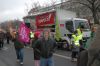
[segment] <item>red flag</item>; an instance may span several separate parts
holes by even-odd
[[[30,40],[29,35],[30,33],[30,29],[26,26],[24,22],[23,21],[20,25],[19,30],[18,28],[19,40],[22,42],[29,42]]]

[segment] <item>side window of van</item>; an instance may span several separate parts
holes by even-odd
[[[65,26],[68,31],[73,32],[74,30],[73,26],[73,22],[71,21],[66,21]]]

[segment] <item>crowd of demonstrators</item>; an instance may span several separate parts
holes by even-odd
[[[5,39],[6,41],[7,39],[7,44],[9,44],[10,38],[10,33],[8,32],[6,32],[2,30],[0,30],[0,50],[4,48]]]
[[[33,47],[34,61],[34,65],[37,66],[54,66],[53,58],[51,57],[53,57],[53,53],[54,53],[56,47],[56,43],[54,39],[52,37],[51,39],[50,31],[49,30],[45,30],[43,31],[43,35],[44,36],[40,37],[40,33],[35,34],[34,32],[34,36],[31,36],[31,41],[30,42],[32,49]],[[16,54],[16,58],[19,63],[22,64],[23,64],[24,57],[24,53],[23,49],[24,51],[24,46],[25,46],[24,42],[21,42],[18,37],[19,36],[18,32],[14,31],[16,32],[13,32],[12,39],[14,43],[15,50]],[[9,45],[9,41],[7,41],[8,43]]]

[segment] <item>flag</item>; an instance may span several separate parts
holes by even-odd
[[[18,37],[21,42],[25,42],[28,43],[30,40],[29,36],[30,32],[30,29],[26,26],[24,22],[22,22],[19,27],[18,32]]]
[[[61,38],[61,35],[59,27],[59,24],[57,16],[56,17],[56,22],[55,29],[56,33],[55,31],[55,37],[58,42]]]

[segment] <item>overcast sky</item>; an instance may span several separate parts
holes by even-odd
[[[42,6],[45,2],[46,3],[52,2],[50,0],[0,0],[0,22],[13,19],[21,19],[22,21],[23,16],[25,16],[27,14],[26,9],[27,7],[24,5],[27,4],[29,9],[31,9],[31,5],[33,1],[34,2],[40,1],[39,2]],[[58,3],[60,0],[57,0]]]

